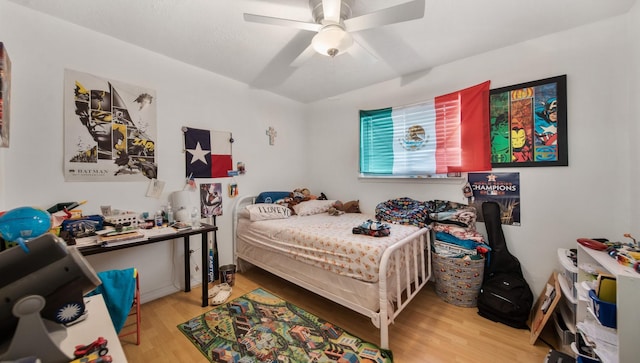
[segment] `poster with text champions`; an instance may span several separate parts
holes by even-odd
[[[477,210],[477,222],[484,222],[482,211],[482,203],[486,201],[492,201],[497,202],[500,206],[502,224],[509,225],[520,226],[521,216],[519,173],[468,173],[468,180],[473,193],[472,204]]]
[[[71,70],[65,70],[64,79],[64,173],[66,181],[146,181],[157,177],[156,143],[157,133],[155,91],[121,82]]]

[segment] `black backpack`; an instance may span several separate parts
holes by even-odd
[[[478,314],[488,319],[508,325],[515,328],[528,329],[527,323],[533,302],[533,294],[528,284],[524,278],[519,260],[508,251],[501,224],[499,204],[495,202],[485,202],[481,206],[488,237],[488,245],[492,248],[489,253],[483,281],[477,301]]]

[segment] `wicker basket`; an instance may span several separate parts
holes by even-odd
[[[477,307],[477,298],[479,293],[483,278],[485,259],[471,260],[467,260],[460,258],[444,257],[432,252],[432,259],[433,269],[436,285],[436,294],[446,302],[463,307]]]

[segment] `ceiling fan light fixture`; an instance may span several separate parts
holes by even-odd
[[[323,55],[333,57],[338,54],[345,52],[353,43],[353,40],[350,34],[343,29],[340,25],[335,24],[331,24],[322,28],[312,39],[312,45],[315,51]]]

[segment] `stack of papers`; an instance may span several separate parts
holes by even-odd
[[[94,245],[99,244],[98,238],[97,234],[93,236],[84,237],[80,238],[76,238],[75,241],[77,247],[89,246],[93,246]]]
[[[105,246],[112,246],[121,244],[125,243],[129,243],[141,241],[148,238],[138,230],[131,230],[133,231],[117,232],[113,232],[99,236],[97,240]]]
[[[175,228],[169,227],[156,227],[158,228],[145,229],[141,229],[140,232],[142,232],[146,238],[150,238],[157,237],[165,235],[174,234],[177,232]]]
[[[77,247],[101,245],[107,247],[144,241],[151,238],[175,234],[179,231],[188,230],[192,228],[188,225],[179,225],[177,226],[157,227],[149,229],[140,229],[117,232],[114,230],[109,230],[99,231],[97,235],[80,238],[75,239]]]

